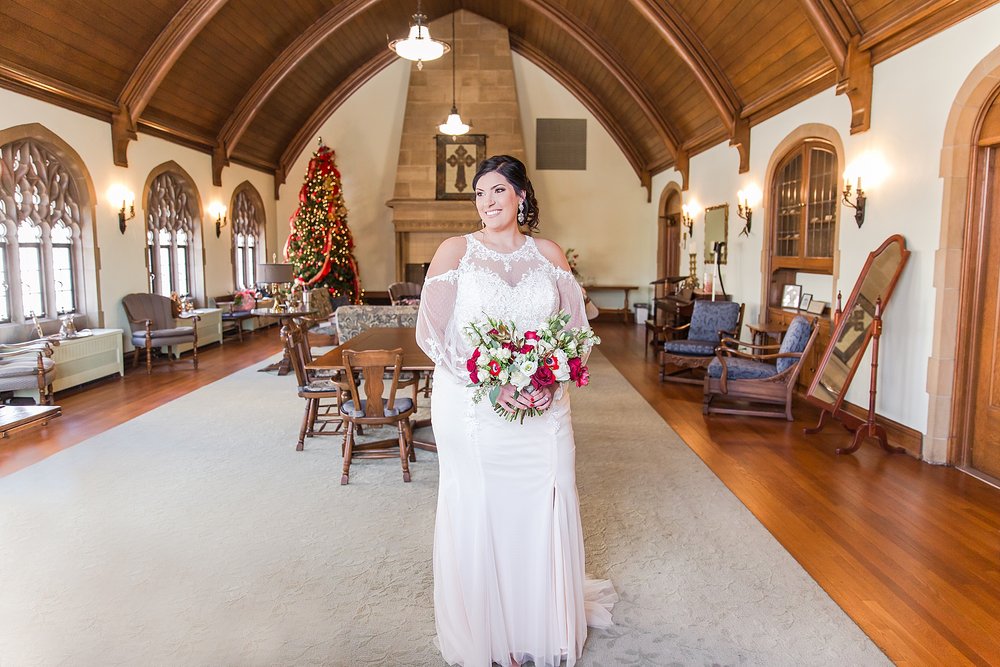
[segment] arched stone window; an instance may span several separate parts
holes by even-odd
[[[182,297],[192,296],[195,284],[194,261],[199,256],[196,231],[200,222],[198,214],[199,208],[191,186],[182,174],[169,170],[165,170],[153,177],[149,184],[145,209],[147,213],[147,260],[149,268],[150,291],[167,296],[174,293]]]
[[[75,180],[59,157],[46,142],[29,136],[0,146],[0,281],[0,323],[21,323],[33,318],[50,319],[62,314],[78,312],[83,299],[84,279],[82,274],[81,211],[83,202]]]
[[[265,221],[262,198],[254,187],[247,181],[238,186],[234,192],[230,209],[232,213],[232,260],[234,272],[234,283],[239,290],[253,287],[257,282],[257,265],[265,261]]]

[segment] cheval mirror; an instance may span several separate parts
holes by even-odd
[[[721,247],[720,264],[727,264],[728,214],[728,204],[724,204],[706,208],[704,214],[705,218],[704,253],[705,266],[715,264],[715,244],[721,242],[727,243]]]
[[[888,446],[883,427],[877,425],[874,420],[878,341],[881,331],[881,317],[910,254],[901,235],[893,235],[869,255],[851,294],[842,310],[829,343],[824,352],[806,396],[807,400],[823,409],[816,428],[804,429],[804,433],[817,433],[822,429],[827,418],[831,417],[842,423],[855,437],[851,447],[837,450],[838,454],[856,451],[865,435],[877,436],[884,450],[892,452],[904,450]],[[876,340],[873,349],[869,412],[867,421],[845,412],[842,407],[845,395],[873,336]]]

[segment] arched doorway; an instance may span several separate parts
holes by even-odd
[[[990,263],[991,253],[996,253],[1000,226],[998,215],[1000,188],[996,173],[1000,151],[1000,138],[991,127],[998,127],[989,117],[1000,112],[995,106],[1000,92],[1000,47],[996,48],[975,67],[957,93],[944,132],[941,167],[943,187],[940,245],[935,255],[935,330],[928,370],[928,423],[923,445],[923,459],[933,462],[949,463],[976,473],[972,440],[979,402],[986,400],[976,383],[991,374],[997,381],[1000,369],[996,347],[986,346],[987,336],[978,328],[991,318],[995,331],[998,310],[996,262]],[[980,451],[982,462],[989,466],[989,452]],[[991,353],[991,359],[980,358],[985,349]]]
[[[657,279],[662,278],[682,275],[682,270],[680,263],[680,251],[681,235],[680,216],[682,203],[681,190],[678,184],[671,182],[666,186],[661,194],[658,215],[657,275]],[[658,298],[663,297],[668,287],[664,282],[656,285],[654,297]]]

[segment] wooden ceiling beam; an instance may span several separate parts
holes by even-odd
[[[873,68],[870,50],[860,48],[861,34],[853,32],[853,28],[843,23],[836,9],[824,4],[822,0],[799,0],[806,15],[837,69],[839,76],[836,94],[847,94],[852,108],[850,127],[851,135],[870,129],[873,76]],[[846,33],[851,35],[847,41],[841,36]]]
[[[546,0],[520,0],[523,4],[537,11],[569,34],[619,82],[636,105],[644,114],[672,156],[677,156],[680,144],[676,132],[662,114],[659,109],[633,75],[627,71],[603,41],[596,38],[591,30],[565,9]]]
[[[649,169],[645,167],[641,155],[615,120],[614,116],[598,98],[574,76],[535,47],[513,33],[509,33],[511,49],[527,59],[558,81],[586,108],[591,112],[621,150],[642,184],[647,188],[647,196],[651,196],[651,180],[649,176]]]
[[[291,72],[321,43],[380,0],[348,0],[331,9],[310,26],[283,50],[251,86],[226,121],[219,133],[213,155],[213,183],[221,186],[221,173],[242,137],[268,99],[286,77]]]
[[[146,52],[119,95],[111,121],[113,156],[115,166],[127,166],[127,148],[130,141],[137,138],[136,123],[162,81],[190,43],[224,5],[227,0],[188,0],[171,20]]]
[[[274,197],[278,200],[280,186],[285,183],[288,173],[294,162],[327,120],[349,97],[385,68],[397,60],[397,56],[387,49],[382,49],[361,67],[353,71],[349,77],[341,82],[312,113],[309,118],[289,142],[281,157],[275,175]]]
[[[715,106],[730,138],[730,145],[735,146],[740,154],[739,173],[749,171],[749,124],[747,119],[742,117],[742,104],[735,88],[701,42],[681,16],[670,4],[663,5],[655,0],[630,0],[631,4],[670,45],[690,69]]]

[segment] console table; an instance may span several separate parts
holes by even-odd
[[[623,308],[619,309],[608,309],[615,313],[620,313],[622,317],[623,322],[629,323],[629,295],[630,291],[639,289],[636,285],[597,285],[583,285],[583,288],[589,293],[596,291],[619,291],[623,292],[624,298]]]
[[[52,390],[59,391],[116,373],[123,377],[123,333],[121,329],[91,329],[81,331],[77,337],[50,340],[53,346],[53,359],[56,371]]]

